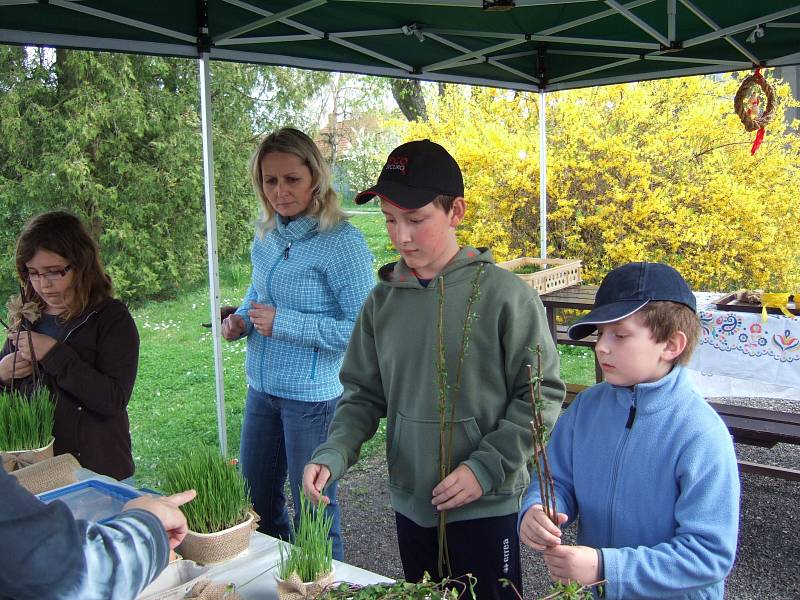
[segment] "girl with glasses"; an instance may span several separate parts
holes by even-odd
[[[18,239],[16,249],[16,269],[26,299],[38,303],[41,316],[34,322],[30,340],[27,335],[9,335],[0,355],[0,388],[30,389],[33,385],[33,360],[37,361],[43,383],[50,389],[56,402],[54,430],[54,454],[72,453],[84,467],[120,480],[131,477],[134,472],[127,408],[134,384],[138,363],[139,337],[135,324],[126,306],[114,298],[111,281],[103,268],[98,247],[80,220],[70,213],[57,211],[42,214],[29,221]]]

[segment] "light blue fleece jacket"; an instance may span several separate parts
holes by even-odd
[[[558,512],[568,514],[571,523],[579,515],[577,544],[602,549],[606,599],[662,598],[723,599],[724,580],[733,566],[738,532],[740,482],[732,440],[722,420],[693,387],[681,366],[675,366],[669,374],[654,383],[643,383],[630,388],[601,383],[581,393],[557,421],[547,450],[555,485]],[[541,503],[539,487],[531,484],[522,501],[520,517],[534,504]]]
[[[286,222],[278,219],[275,229],[255,237],[251,253],[253,271],[250,287],[237,313],[245,319],[247,340],[246,372],[249,385],[257,391],[292,400],[317,402],[331,400],[342,394],[342,388],[338,375],[355,320],[365,299],[375,284],[372,256],[360,231],[344,220],[330,231],[320,232],[316,218],[304,216]],[[254,329],[247,314],[251,301],[275,306],[276,312],[271,337],[263,336]]]

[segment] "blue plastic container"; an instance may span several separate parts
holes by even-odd
[[[113,518],[121,512],[124,505],[130,500],[143,495],[134,489],[121,485],[110,483],[97,479],[89,479],[38,495],[39,499],[46,503],[58,500],[62,501],[69,507],[75,518],[103,523]]]

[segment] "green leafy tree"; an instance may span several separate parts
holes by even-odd
[[[30,216],[47,209],[66,208],[84,217],[99,243],[118,295],[126,299],[165,298],[203,281],[206,273],[205,224],[197,64],[192,60],[63,50],[51,51],[0,46],[0,246],[9,257],[19,230]],[[257,203],[249,184],[247,165],[258,131],[271,129],[300,112],[312,94],[317,76],[295,70],[293,80],[298,86],[291,92],[271,90],[291,76],[286,70],[227,63],[212,63],[212,93],[218,240],[221,260],[243,257],[249,248]],[[8,269],[3,273],[3,288],[13,287],[13,276]]]
[[[742,76],[695,77],[591,88],[547,94],[548,187],[548,254],[555,257],[583,259],[585,280],[597,283],[614,266],[634,260],[662,261],[676,266],[695,289],[728,290],[741,287],[764,288],[770,291],[793,291],[800,283],[800,237],[792,234],[800,214],[795,192],[800,171],[800,140],[796,120],[790,128],[783,125],[784,110],[797,104],[786,84],[773,80],[779,100],[778,113],[755,157],[749,153],[754,134],[745,132],[733,110],[733,98]],[[467,188],[468,214],[458,233],[464,242],[491,247],[498,260],[538,255],[539,235],[538,96],[502,90],[448,86],[445,94],[428,105],[429,121],[406,124],[409,138],[429,137],[447,146],[462,167]]]

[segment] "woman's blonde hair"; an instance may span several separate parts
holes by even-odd
[[[305,214],[318,218],[320,231],[330,230],[347,217],[340,207],[337,196],[331,185],[331,174],[330,169],[313,140],[308,135],[294,128],[283,128],[264,137],[251,159],[250,168],[251,180],[254,190],[261,201],[263,210],[262,216],[257,223],[261,235],[275,227],[276,214],[263,192],[261,164],[264,157],[270,153],[276,152],[297,155],[310,170],[313,188],[311,202]]]
[[[35,292],[28,275],[27,264],[40,249],[52,252],[64,258],[70,266],[74,274],[73,299],[71,305],[58,317],[65,321],[81,314],[88,308],[112,297],[113,291],[111,280],[103,267],[98,246],[80,219],[73,214],[63,211],[55,211],[40,214],[29,221],[17,240],[15,258],[17,273],[27,299],[36,301],[43,312],[46,307],[44,300]]]

